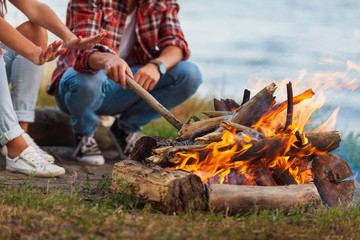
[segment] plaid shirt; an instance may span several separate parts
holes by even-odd
[[[89,55],[95,51],[109,52],[117,55],[119,48],[128,11],[126,0],[70,0],[68,6],[67,13],[66,24],[73,33],[84,38],[96,35],[103,29],[108,33],[103,40],[92,49],[88,50],[69,50],[59,57],[56,69],[53,74],[51,83],[47,90],[50,95],[56,95],[61,77],[67,68],[72,67],[78,72],[87,73],[94,73],[98,72],[90,68],[87,64]],[[137,66],[144,65],[154,58],[158,57],[163,49],[168,46],[179,46],[183,51],[184,59],[188,58],[190,54],[189,50],[179,23],[178,16],[179,7],[176,0],[140,0],[137,13],[135,30],[136,32],[137,40],[126,61],[131,66]]]

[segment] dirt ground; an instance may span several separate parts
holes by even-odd
[[[92,166],[78,162],[71,157],[71,154],[73,149],[69,147],[48,147],[46,148],[56,159],[55,163],[60,166],[65,168],[66,172],[64,175],[56,178],[45,178],[35,177],[31,180],[32,184],[41,187],[45,187],[50,190],[60,188],[65,192],[69,192],[80,184],[84,184],[87,180],[92,184],[98,183],[104,175],[111,176],[113,165],[120,160],[119,159],[116,152],[112,150],[104,152],[104,156],[106,160],[104,165],[100,166]],[[23,181],[28,179],[28,176],[20,173],[15,173],[5,170],[5,158],[1,157],[0,166],[0,179],[10,178],[5,184],[15,185],[23,182]]]

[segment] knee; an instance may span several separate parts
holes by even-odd
[[[78,77],[74,77],[68,80],[68,86],[67,92],[74,96],[78,96],[84,99],[84,100],[91,101],[105,94],[105,88],[106,82],[104,82],[101,78],[96,75],[90,74],[80,74],[85,76]]]
[[[37,46],[39,46],[43,49],[45,49],[47,47],[47,43],[48,39],[47,30],[40,26],[29,21],[26,22],[17,27],[17,29],[21,34],[27,38]]]
[[[178,79],[183,81],[183,84],[186,85],[186,89],[189,89],[190,92],[195,92],[202,82],[202,76],[200,71],[196,64],[186,61],[182,61],[176,65],[174,70],[178,75]]]

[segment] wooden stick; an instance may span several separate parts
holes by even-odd
[[[221,121],[225,119],[226,116],[221,116],[219,117],[206,119],[196,122],[188,124],[184,124],[178,133],[176,140],[180,141],[188,139],[195,137],[200,134],[205,133],[214,129],[218,126]]]
[[[283,102],[275,105],[265,114],[268,117],[266,118],[274,117],[283,111],[287,108],[288,101],[287,100]],[[304,92],[298,95],[293,98],[293,105],[295,105],[301,103],[301,102],[310,98],[315,94],[312,90],[313,89],[309,89]]]
[[[224,128],[225,129],[230,130],[231,128],[235,128],[237,132],[240,132],[247,131],[247,132],[256,136],[260,136],[262,138],[266,137],[265,136],[264,134],[257,131],[256,130],[249,127],[244,126],[240,124],[233,123],[228,121],[222,121],[219,126]]]
[[[288,97],[287,112],[286,122],[285,124],[284,131],[285,133],[292,124],[293,120],[293,96],[292,83],[290,82],[286,85],[287,87],[287,97]]]
[[[243,105],[247,102],[249,101],[251,93],[248,89],[245,89],[244,92],[243,99],[241,105]]]
[[[205,112],[200,112],[202,113],[208,117],[211,118],[222,116],[227,116],[225,115],[229,116],[233,114],[233,112],[229,111],[203,111]]]
[[[129,87],[144,100],[156,111],[161,115],[171,124],[178,130],[180,130],[183,124],[169,111],[161,104],[148,92],[137,83],[130,77],[126,74],[126,82]]]

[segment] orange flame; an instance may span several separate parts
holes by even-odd
[[[276,172],[278,174],[287,171],[294,179],[298,183],[307,183],[313,179],[311,168],[302,169],[302,164],[307,163],[302,160],[299,165],[298,159],[313,154],[325,154],[312,147],[305,135],[304,130],[306,126],[312,123],[311,118],[311,114],[322,106],[325,102],[324,90],[330,88],[335,89],[341,87],[353,90],[357,87],[356,83],[356,79],[352,79],[348,76],[348,72],[354,70],[360,72],[360,66],[348,60],[346,72],[342,73],[338,72],[332,73],[317,73],[309,78],[305,78],[306,72],[302,71],[300,75],[296,80],[292,79],[294,90],[300,82],[311,81],[313,88],[318,90],[315,98],[313,98],[314,92],[310,89],[295,97],[293,101],[294,103],[293,120],[291,125],[287,131],[283,131],[284,125],[286,121],[286,115],[287,101],[275,105],[256,123],[251,128],[262,133],[268,138],[275,137],[283,137],[281,152],[272,155],[271,157],[265,156],[260,159],[250,159],[246,161],[238,161],[234,160],[234,156],[238,157],[244,155],[247,151],[253,147],[253,141],[262,141],[244,133],[236,134],[236,129],[224,130],[224,134],[220,142],[213,142],[205,148],[190,152],[185,154],[180,152],[176,153],[177,160],[174,168],[192,172],[198,175],[204,183],[210,182],[227,183],[235,182],[250,185],[255,185],[258,177],[255,173],[258,167],[257,161],[262,163],[271,175]],[[315,132],[322,132],[334,129],[336,117],[339,111],[338,107],[328,120],[312,131]],[[283,156],[291,148],[298,148],[299,140],[304,151],[300,151],[297,157]],[[295,137],[296,132],[301,133],[299,134]],[[333,61],[326,60],[328,63]],[[275,148],[271,151],[277,151]],[[288,79],[283,80],[288,82]],[[339,79],[342,79],[339,84]]]

